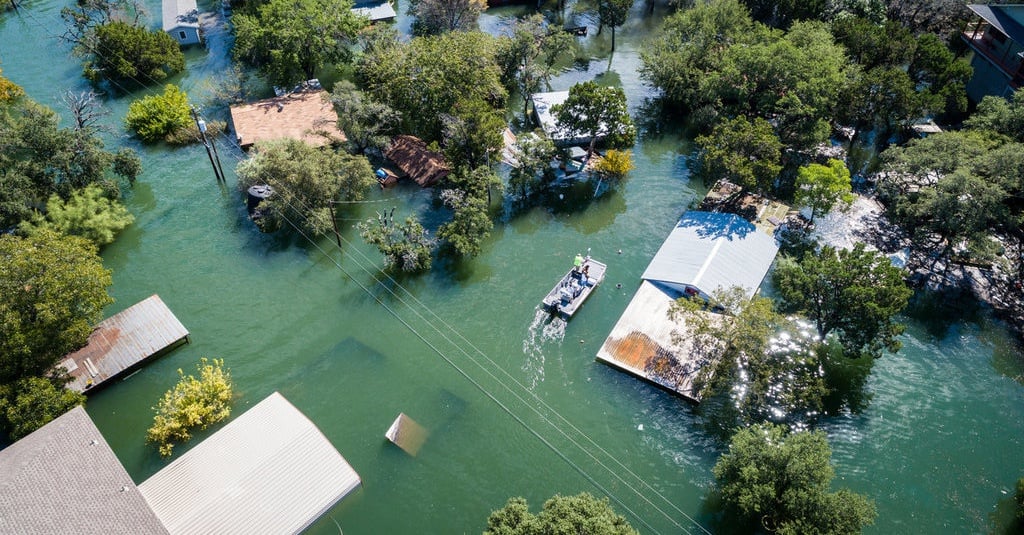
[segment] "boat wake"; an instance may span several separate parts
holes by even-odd
[[[527,336],[523,341],[523,352],[526,357],[522,369],[525,373],[528,386],[531,390],[545,378],[545,356],[543,350],[544,345],[548,342],[554,342],[559,345],[564,338],[566,322],[556,315],[551,314],[542,308],[538,308],[527,332]]]

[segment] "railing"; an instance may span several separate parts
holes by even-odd
[[[1010,81],[1010,84],[1015,90],[1024,84],[1024,73],[1020,72],[1022,67],[1020,59],[1011,63],[1006,61],[996,53],[997,45],[989,39],[985,39],[984,34],[980,32],[974,32],[968,31],[962,33],[961,37],[976,53],[982,55],[999,68]],[[1004,56],[1008,55],[1014,58],[1019,58],[1018,54],[1004,54]]]

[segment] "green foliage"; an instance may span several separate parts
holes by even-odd
[[[25,221],[18,227],[21,232],[31,234],[41,229],[48,229],[59,233],[84,237],[99,247],[113,242],[117,234],[133,222],[134,218],[120,202],[108,198],[102,188],[95,185],[91,185],[72,194],[69,200],[65,201],[53,194],[47,202],[45,217],[40,216],[30,222]]]
[[[725,179],[743,187],[766,193],[771,191],[773,183],[781,171],[782,143],[775,134],[771,125],[765,119],[755,118],[752,122],[742,115],[732,120],[720,122],[709,135],[701,135],[696,138],[696,144],[701,148],[698,155],[701,174],[707,182]]]
[[[748,7],[753,17],[757,20],[778,28],[785,28],[797,20],[810,20],[823,18],[830,3],[828,0],[744,0],[744,4]]]
[[[85,403],[85,396],[77,392],[65,389],[59,381],[42,377],[26,377],[10,384],[0,386],[0,429],[13,440],[18,440],[53,420],[57,417],[77,406]]]
[[[599,159],[595,165],[595,169],[599,174],[612,180],[622,180],[628,173],[634,169],[631,152],[626,151],[622,151],[614,149],[610,149]]]
[[[621,88],[600,86],[591,80],[573,85],[566,100],[561,104],[551,107],[558,127],[572,133],[572,137],[591,137],[590,153],[599,137],[604,137],[606,144],[614,148],[629,148],[635,143],[636,129],[628,112],[625,94]]]
[[[110,51],[114,52],[93,53],[85,68],[86,77],[95,80],[107,79],[119,85],[147,85],[157,82],[184,69],[185,65],[184,56],[177,42],[165,32],[158,30],[151,30],[122,22],[114,21],[95,28],[95,46],[89,50]]]
[[[525,197],[539,190],[549,184],[556,176],[551,164],[557,150],[552,141],[546,136],[534,134],[527,134],[518,136],[515,147],[515,159],[517,164],[511,171],[509,179],[509,189],[515,194],[521,197]]]
[[[683,331],[673,332],[673,341],[687,352],[698,368],[694,383],[704,397],[727,392],[733,397],[737,421],[746,424],[768,420],[813,418],[822,411],[824,397],[828,394],[816,341],[799,336],[799,326],[774,310],[772,301],[762,297],[748,299],[741,287],[715,291],[711,297],[716,309],[726,314],[707,312],[707,304],[701,299],[680,298],[670,307],[669,318],[686,326]],[[662,377],[682,377],[693,373],[678,362],[657,363]]]
[[[147,441],[156,445],[159,449],[161,456],[167,457],[172,454],[175,443],[187,442],[191,437],[192,429],[205,429],[210,425],[229,417],[233,393],[233,387],[229,370],[225,369],[223,360],[201,358],[197,366],[198,378],[192,374],[186,375],[178,368],[179,381],[172,389],[166,392],[153,409],[156,413],[152,425],[147,432]]]
[[[446,162],[457,168],[474,169],[489,163],[490,155],[500,150],[504,144],[503,131],[506,126],[503,110],[497,110],[481,99],[469,100],[464,99],[457,102],[451,111],[442,115],[442,141]]]
[[[2,69],[0,69],[0,105],[14,100],[22,96],[24,92],[22,88],[2,75]]]
[[[358,225],[362,237],[369,244],[377,247],[385,258],[385,266],[390,269],[397,269],[404,272],[414,272],[430,270],[431,257],[436,241],[428,236],[428,233],[414,216],[410,215],[403,224],[395,225],[389,217],[378,214],[377,220],[371,219]]]
[[[840,107],[840,119],[859,128],[880,128],[880,136],[886,136],[896,128],[908,124],[910,120],[920,116],[923,111],[923,99],[915,92],[915,84],[901,67],[877,67],[865,72],[856,72],[844,93],[844,103]]]
[[[602,26],[609,26],[612,30],[612,37],[611,50],[614,51],[615,47],[615,29],[619,26],[623,25],[626,21],[630,10],[634,4],[634,0],[598,0],[598,15],[599,21]]]
[[[496,60],[501,70],[501,80],[509,91],[517,90],[524,98],[524,115],[529,101],[529,95],[541,90],[555,72],[555,63],[574,49],[575,43],[573,36],[557,27],[546,24],[544,16],[538,13],[523,19],[519,19],[513,22],[508,36],[500,37],[497,43]]]
[[[22,378],[46,375],[64,355],[85,345],[94,326],[102,317],[102,309],[113,301],[106,292],[111,283],[111,272],[104,268],[93,244],[80,237],[62,235],[43,229],[25,238],[9,235],[0,236],[0,257],[3,267],[0,271],[0,384],[7,384]]]
[[[327,148],[316,148],[302,141],[290,139],[258,143],[254,156],[240,163],[236,169],[239,187],[243,192],[253,185],[270,185],[275,192],[260,204],[261,217],[259,223],[264,229],[276,229],[285,225],[292,226],[300,231],[317,235],[326,233],[332,229],[332,203],[338,199],[350,201],[362,199],[365,193],[375,182],[372,169],[365,157],[337,153]]]
[[[468,31],[476,29],[479,16],[488,7],[486,0],[413,0],[409,8],[409,14],[416,18],[413,24],[413,32],[417,35],[425,35],[440,34],[455,31]]]
[[[864,526],[873,524],[876,512],[873,502],[863,496],[844,489],[834,493],[828,491],[835,472],[830,464],[831,451],[823,431],[788,433],[783,426],[768,424],[755,426],[738,431],[731,441],[729,451],[721,456],[713,469],[719,493],[728,510],[772,533],[790,534],[809,533],[832,534],[857,534]]]
[[[1024,91],[1016,91],[1010,100],[995,96],[985,96],[979,104],[976,111],[970,118],[965,121],[965,125],[974,130],[986,130],[1004,135],[1015,141],[1024,142]]]
[[[546,501],[541,512],[536,515],[529,512],[526,500],[520,497],[511,498],[503,508],[493,511],[489,517],[485,535],[565,535],[577,534],[598,535],[634,535],[639,533],[629,525],[625,518],[614,512],[607,499],[598,499],[588,493],[582,493],[575,496],[565,496],[557,495]]]
[[[858,243],[852,250],[840,249],[825,246],[816,254],[809,254],[799,261],[784,258],[779,261],[774,272],[775,284],[787,308],[805,314],[814,324],[821,338],[825,339],[832,333],[836,333],[846,355],[853,358],[866,354],[879,357],[883,350],[898,351],[901,343],[896,338],[905,328],[893,319],[905,307],[912,292],[905,284],[902,270],[894,266],[886,256],[875,251],[865,251],[863,243]]]
[[[482,243],[489,235],[494,226],[488,214],[488,204],[486,198],[478,195],[471,195],[461,190],[444,190],[441,196],[446,205],[453,210],[452,220],[442,225],[438,230],[438,238],[442,240],[460,256],[476,257],[480,252]],[[478,173],[491,173],[484,167],[474,171]]]
[[[919,90],[924,107],[929,111],[948,120],[961,117],[967,110],[966,86],[973,73],[973,69],[966,59],[956,57],[946,44],[936,34],[926,33],[917,38],[915,52],[907,71]]]
[[[128,128],[134,131],[143,141],[148,142],[164,141],[185,129],[193,122],[190,113],[187,95],[176,86],[172,84],[166,84],[163,94],[155,94],[144,97],[131,103],[125,120]]]
[[[352,153],[363,154],[370,148],[381,150],[386,146],[393,134],[397,133],[396,128],[401,119],[399,114],[388,106],[374,100],[371,96],[359,91],[350,81],[341,81],[335,84],[331,94],[331,100],[338,115],[338,127],[345,134],[347,147]]]
[[[1016,510],[1016,518],[1020,521],[1024,521],[1024,476],[1017,481],[1015,494]]]
[[[901,67],[909,63],[914,54],[915,42],[913,34],[901,24],[895,21],[887,21],[879,23],[864,17],[851,16],[836,18],[831,24],[831,30],[836,42],[844,47],[851,60],[867,70],[879,67]]]
[[[298,82],[313,78],[319,68],[347,61],[350,55],[349,45],[353,43],[358,32],[368,21],[352,12],[352,0],[271,0],[259,6],[255,14],[239,13],[232,17],[235,29],[234,57],[257,68],[272,84],[289,87]]]
[[[377,40],[365,51],[358,64],[357,72],[365,88],[376,99],[402,115],[400,130],[417,136],[428,142],[443,140],[443,115],[451,113],[459,102],[484,102],[496,111],[503,110],[507,100],[507,93],[501,82],[501,73],[495,58],[496,39],[482,32],[470,31],[448,33],[436,36],[418,37],[407,43],[400,43]]]
[[[827,166],[815,163],[809,164],[800,168],[797,175],[795,201],[798,205],[811,207],[811,221],[819,215],[827,214],[837,205],[848,206],[853,200],[850,172],[844,163],[840,160],[830,159]]]

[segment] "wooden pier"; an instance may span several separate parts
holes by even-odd
[[[106,382],[138,367],[143,361],[166,352],[188,341],[189,332],[156,294],[99,323],[90,336],[86,346],[66,356],[58,365],[64,367],[72,378],[66,388],[80,392],[91,392]]]

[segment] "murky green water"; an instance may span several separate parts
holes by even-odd
[[[364,246],[350,225],[387,206],[402,215],[429,205],[430,193],[406,187],[371,194],[372,203],[345,210],[344,253],[325,239],[312,246],[301,239],[260,235],[247,220],[230,176],[227,190],[216,184],[202,148],[143,148],[145,172],[126,200],[137,222],[102,253],[107,266],[115,271],[111,314],[157,292],[192,333],[192,344],[146,366],[142,371],[91,398],[87,409],[137,483],[167,464],[142,442],[157,398],[176,381],[176,368],[191,368],[201,355],[226,359],[237,385],[236,415],[277,389],[308,415],[363,477],[364,489],[343,501],[311,529],[311,533],[468,533],[482,531],[487,514],[513,495],[523,495],[536,507],[553,493],[609,492],[638,529],[661,533],[700,532],[687,515],[710,525],[702,503],[721,444],[705,432],[699,415],[685,403],[595,362],[594,355],[637,287],[640,274],[679,215],[703,189],[689,180],[685,158],[690,146],[676,135],[642,137],[635,151],[637,169],[621,188],[594,200],[591,185],[582,184],[549,194],[536,208],[509,211],[477,259],[383,285],[376,284],[378,255]],[[1001,327],[981,315],[958,320],[958,312],[930,306],[911,318],[902,353],[879,360],[867,385],[872,398],[865,412],[827,420],[839,482],[876,499],[880,515],[874,533],[987,532],[991,514],[1024,470],[1024,391],[1020,354]],[[33,98],[53,107],[62,88],[85,89],[77,62],[58,41],[60,0],[27,0],[27,9],[0,17],[0,67]],[[621,82],[636,110],[648,93],[636,76],[638,43],[659,19],[639,19],[644,6],[637,6],[634,21],[619,31],[612,61],[605,56],[609,34],[587,40],[597,60],[580,62],[553,83],[556,90],[598,75]],[[547,323],[535,308],[576,252],[586,249],[609,265],[608,279],[569,326]],[[200,100],[225,66],[226,34],[215,32],[209,49],[188,52],[188,72],[175,81]],[[400,411],[427,426],[431,434],[417,458],[410,457],[385,442],[382,434]],[[130,98],[109,99],[111,144],[126,143],[119,126]],[[487,13],[481,25],[498,29],[513,11]],[[241,156],[222,151],[226,165]]]

